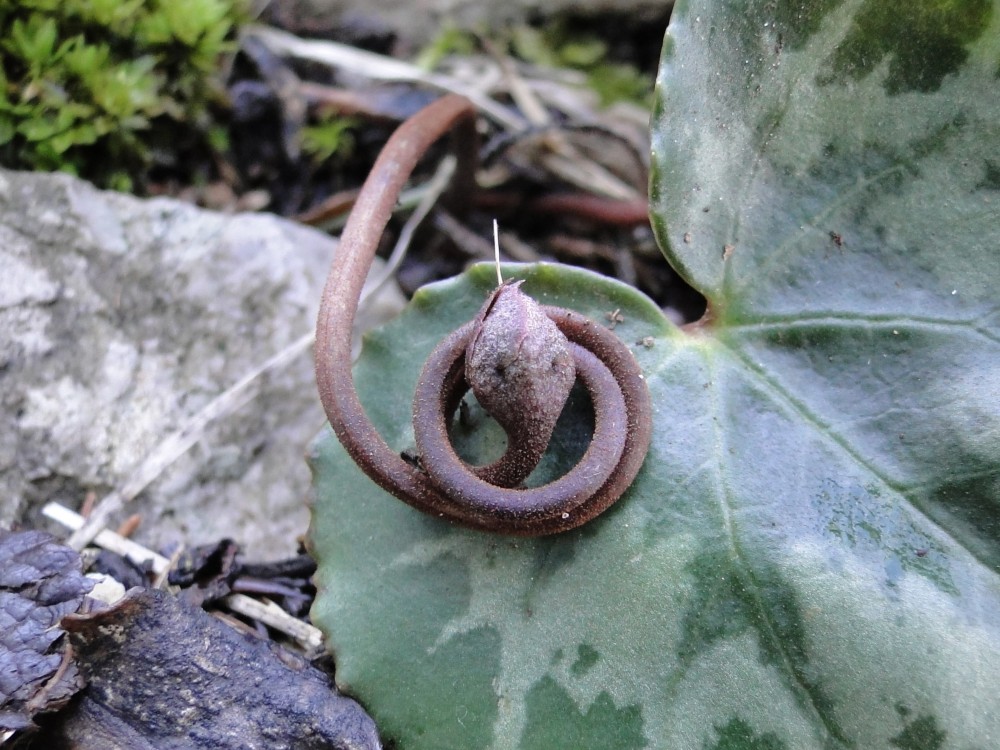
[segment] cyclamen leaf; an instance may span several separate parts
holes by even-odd
[[[1000,2],[916,0],[891,15],[878,0],[793,2],[678,2],[665,44],[654,123],[653,221],[668,259],[709,301],[710,317],[693,331],[680,332],[637,292],[581,272],[545,266],[521,270],[528,293],[601,319],[617,307],[627,321],[615,330],[630,344],[653,335],[653,347],[634,346],[657,408],[651,452],[634,486],[609,512],[575,532],[536,540],[513,540],[459,530],[419,514],[374,488],[329,436],[317,443],[313,544],[321,566],[315,619],[329,633],[342,685],[362,699],[382,729],[401,748],[643,747],[699,749],[988,748],[1000,737],[1000,235]],[[422,291],[401,318],[368,340],[356,374],[364,403],[392,446],[410,445],[409,404],[419,362],[444,333],[471,318],[489,288],[491,270],[480,268],[453,282]]]

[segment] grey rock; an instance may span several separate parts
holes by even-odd
[[[320,291],[336,243],[322,234],[269,215],[219,215],[168,199],[142,200],[103,191],[67,176],[0,171],[0,527],[17,522],[37,525],[40,506],[53,499],[76,509],[90,491],[100,497],[123,484],[148,454],[216,396],[313,328]],[[138,540],[160,550],[174,543],[199,544],[229,536],[244,546],[255,559],[291,554],[308,523],[309,473],[303,457],[308,444],[325,422],[316,394],[310,356],[304,355],[263,377],[252,400],[208,427],[202,438],[125,509],[143,515]],[[398,295],[382,298],[389,313],[398,309]]]
[[[673,4],[672,0],[509,0],[505,2],[490,2],[483,0],[282,0],[267,7],[270,17],[293,31],[305,34],[322,34],[352,30],[359,35],[389,32],[419,44],[434,38],[445,25],[452,24],[465,29],[493,30],[532,19],[545,19],[567,14],[582,17],[613,13],[638,21],[662,19]]]

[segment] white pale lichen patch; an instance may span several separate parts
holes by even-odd
[[[22,429],[46,431],[52,444],[73,445],[86,441],[98,454],[110,457],[109,469],[116,472],[131,472],[161,437],[160,425],[168,408],[177,398],[164,361],[154,355],[143,358],[132,344],[120,339],[111,339],[96,370],[97,376],[85,383],[68,376],[26,391],[24,411],[17,425]]]
[[[0,309],[24,305],[35,305],[51,303],[58,297],[60,287],[44,269],[38,267],[6,251],[1,247],[25,243],[14,233],[0,226],[0,268],[5,276],[4,284],[0,286]]]

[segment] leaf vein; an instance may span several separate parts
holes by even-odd
[[[930,514],[923,504],[907,493],[907,488],[893,482],[872,463],[851,447],[849,441],[821,418],[810,410],[801,400],[795,397],[768,374],[765,368],[756,364],[737,349],[723,344],[730,353],[740,362],[747,373],[753,376],[763,390],[767,391],[774,402],[784,406],[813,427],[816,432],[824,442],[837,448],[856,464],[867,472],[887,490],[899,496],[912,510],[920,515],[928,524],[951,542],[959,546],[987,570],[993,571],[992,567],[957,535]]]
[[[1000,335],[982,326],[979,319],[954,319],[885,314],[842,314],[822,312],[811,314],[800,314],[793,316],[771,316],[744,323],[726,323],[729,330],[754,331],[765,331],[795,328],[807,328],[854,327],[870,330],[881,328],[908,329],[916,329],[945,332],[952,328],[966,329],[992,342],[1000,344]]]
[[[718,395],[722,388],[714,388],[710,390],[711,407],[715,436],[714,441],[716,457],[715,483],[724,529],[734,560],[743,571],[746,587],[759,621],[766,632],[762,633],[780,655],[783,666],[791,681],[799,702],[810,709],[814,720],[822,729],[828,739],[833,738],[845,745],[850,744],[833,720],[822,709],[814,688],[806,681],[795,663],[762,598],[760,585],[739,545],[732,516],[732,487],[723,474],[723,468],[726,452],[726,436],[720,426],[726,419]],[[711,362],[711,358],[707,358],[712,383],[721,382],[720,374]]]

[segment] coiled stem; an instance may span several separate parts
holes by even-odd
[[[574,365],[594,404],[595,428],[591,444],[575,468],[554,482],[531,489],[503,486],[528,474],[523,465],[498,472],[507,478],[496,485],[460,460],[450,443],[446,424],[467,386],[464,373],[466,351],[473,336],[474,320],[449,336],[432,353],[421,374],[414,401],[414,426],[422,469],[404,460],[386,444],[366,415],[356,393],[351,366],[351,333],[362,287],[398,196],[420,158],[435,141],[454,128],[459,160],[456,196],[470,196],[475,154],[474,109],[466,99],[450,94],[429,105],[401,125],[387,143],[368,176],[343,233],[324,288],[317,325],[315,364],[320,397],[333,430],[358,466],[382,488],[419,510],[472,528],[504,534],[534,536],[565,531],[590,520],[615,502],[633,481],[645,457],[651,438],[651,408],[648,390],[633,355],[615,334],[580,314],[560,308],[541,308],[568,340]],[[517,453],[517,430],[508,430],[509,450]]]

